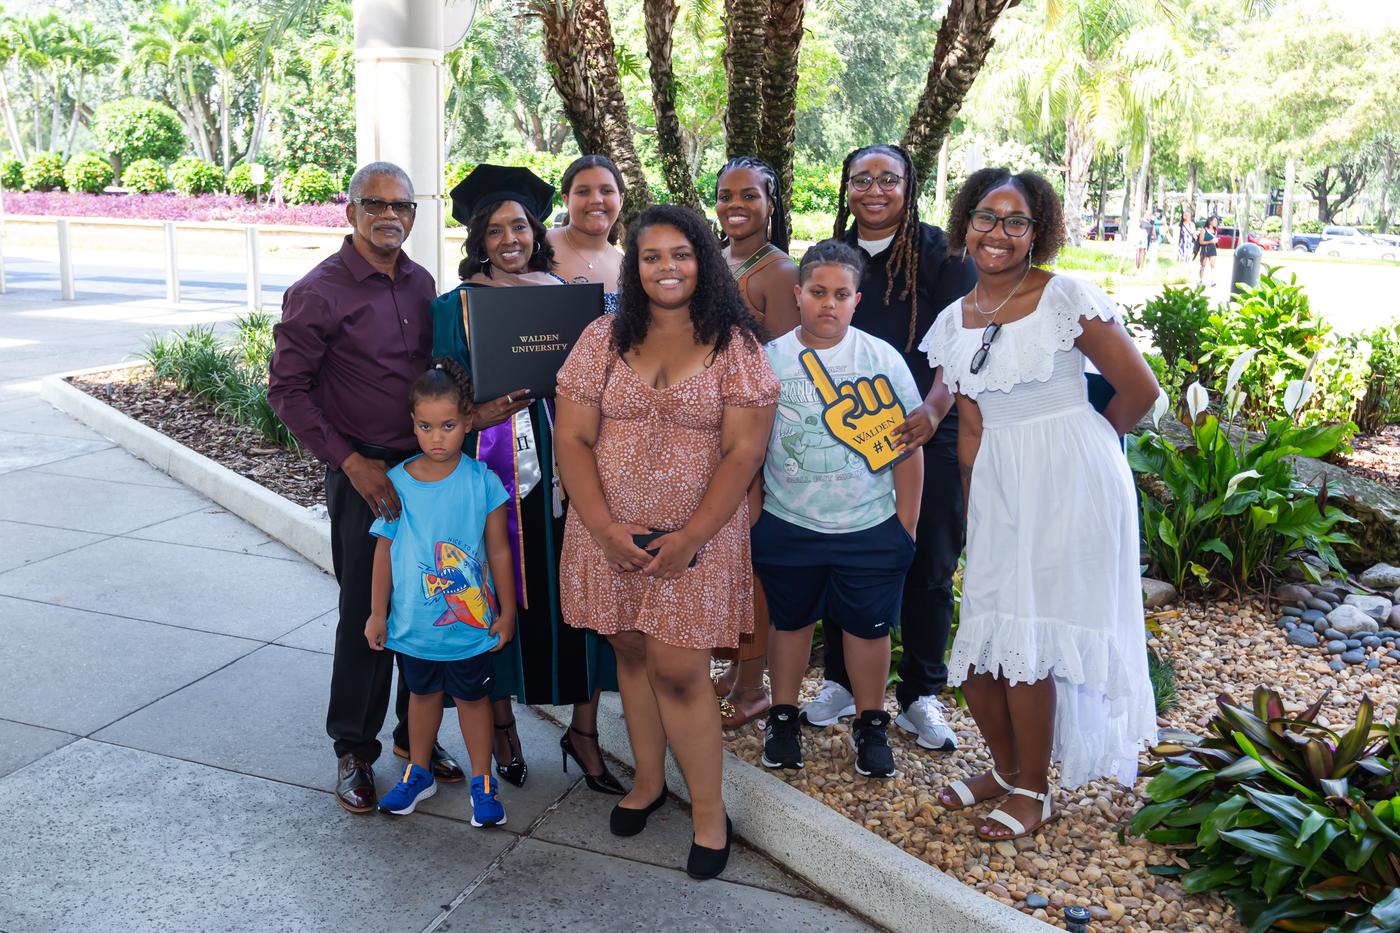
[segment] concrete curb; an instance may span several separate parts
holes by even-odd
[[[914,857],[772,775],[726,752],[724,799],[738,835],[814,887],[826,893],[875,923],[901,933],[1013,933],[1057,929],[980,893]],[[632,767],[634,762],[618,696],[603,694],[598,719],[599,744],[606,753]],[[673,758],[668,755],[667,787],[677,796],[688,800],[686,784]],[[571,722],[571,707],[542,706],[537,709],[563,726]]]
[[[725,803],[743,839],[813,886],[890,930],[923,933],[1018,933],[1055,928],[981,894],[919,860],[773,776],[725,752]],[[129,417],[66,382],[67,377],[143,365],[139,363],[107,365],[44,378],[42,398],[175,479],[201,493],[299,553],[325,571],[331,572],[329,523],[312,517],[306,510]],[[602,750],[630,766],[634,763],[618,696],[605,694],[601,702],[598,728]],[[681,800],[689,797],[677,764],[668,755],[668,786]],[[543,706],[541,712],[563,725],[570,721],[571,708]]]
[[[108,365],[43,378],[40,397],[166,474],[207,497],[295,551],[326,572],[332,572],[330,525],[288,500],[129,417],[68,383],[67,377],[95,372],[109,372],[141,365],[137,363]]]

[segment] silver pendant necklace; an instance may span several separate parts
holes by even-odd
[[[1028,258],[1026,267],[1021,277],[1005,299],[989,312],[983,310],[978,295],[981,282],[975,283],[973,294],[975,311],[985,319],[991,320],[1016,294],[1028,275],[1031,265]]]
[[[593,270],[594,266],[577,247],[572,240],[571,231],[571,227],[565,227],[565,237],[572,249],[582,262],[583,261],[589,270]]]

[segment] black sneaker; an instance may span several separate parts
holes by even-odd
[[[769,768],[801,769],[803,764],[800,736],[799,711],[794,705],[774,705],[769,709],[765,734],[762,763]]]
[[[856,770],[867,777],[890,778],[896,774],[893,756],[887,736],[887,727],[890,721],[889,714],[882,710],[867,710],[860,713],[852,727],[852,742],[856,752]]]

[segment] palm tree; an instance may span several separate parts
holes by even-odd
[[[699,198],[684,150],[684,142],[676,107],[675,78],[672,61],[672,38],[677,16],[676,0],[643,0],[644,19],[653,103],[655,111],[658,152],[667,186],[674,200],[702,213]]]
[[[41,17],[25,16],[12,21],[9,30],[14,59],[27,75],[31,93],[31,113],[33,125],[32,151],[36,153],[44,149],[42,108],[45,92],[53,66],[52,52],[56,45],[51,36],[58,27],[59,21],[58,15],[52,11]]]
[[[207,104],[196,82],[194,64],[203,57],[198,34],[198,12],[194,6],[164,2],[152,18],[133,24],[130,69],[163,71],[173,85],[175,108],[184,121],[201,159],[213,161],[213,150],[210,139]]]
[[[223,171],[227,174],[231,166],[231,139],[230,112],[235,80],[241,75],[246,58],[245,49],[251,36],[249,28],[226,3],[203,12],[197,27],[195,54],[212,65],[218,77],[220,93],[219,110],[220,127],[219,134],[221,146]]]
[[[2,114],[11,149],[17,159],[24,160],[26,151],[15,114],[13,103],[10,95],[6,72],[10,62],[18,56],[19,41],[13,30],[13,21],[0,9],[0,114]]]
[[[765,59],[762,118],[758,154],[776,170],[779,182],[779,198],[775,209],[784,213],[784,227],[790,228],[789,215],[792,189],[799,57],[806,3],[802,0],[770,0],[765,26]]]
[[[918,177],[925,184],[934,174],[934,169],[943,140],[994,44],[992,30],[1002,13],[1019,4],[1021,0],[951,0],[939,30],[925,87],[911,116],[902,141],[903,147],[910,153]]]
[[[99,28],[90,20],[80,20],[69,27],[69,40],[73,50],[70,73],[77,81],[71,90],[72,108],[67,135],[63,150],[65,160],[71,157],[79,124],[83,118],[85,82],[88,76],[118,62],[116,33]]]
[[[728,156],[758,155],[763,117],[765,50],[765,22],[768,11],[768,0],[725,0],[725,19],[726,37],[724,61],[728,90],[725,118]]]

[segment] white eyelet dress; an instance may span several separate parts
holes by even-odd
[[[1003,325],[979,374],[970,373],[970,360],[980,347],[983,328],[964,328],[959,301],[943,311],[920,345],[952,391],[977,401],[984,425],[969,492],[967,551],[959,624],[949,665],[949,683],[961,684],[969,671],[992,672],[1014,684],[1054,677],[1057,693],[1052,756],[1060,765],[1060,784],[1071,789],[1103,776],[1130,786],[1136,778],[1140,748],[1156,739],[1155,708],[1147,668],[1140,576],[1136,488],[1115,430],[1088,402],[1084,355],[1075,345],[1084,318],[1118,319],[1120,310],[1098,286],[1058,275],[1047,283],[1038,306],[1028,317]]]

